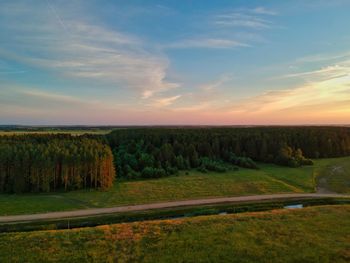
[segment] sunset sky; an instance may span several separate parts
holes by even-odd
[[[32,1],[0,0],[0,124],[22,124],[53,125],[76,124],[97,125],[210,124],[350,124],[350,0],[244,1],[179,0],[167,1],[101,1],[76,1],[38,0]]]

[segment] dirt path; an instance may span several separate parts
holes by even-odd
[[[291,199],[316,198],[335,197],[350,197],[350,195],[331,194],[308,193],[304,194],[282,194],[262,195],[246,196],[230,197],[216,198],[193,200],[178,201],[157,203],[139,205],[104,208],[97,208],[80,210],[59,212],[54,212],[37,214],[6,216],[0,216],[0,223],[28,222],[32,221],[52,219],[57,219],[77,217],[82,217],[116,213],[136,211],[143,211],[157,209],[162,209],[180,207],[202,205],[245,202],[252,201],[264,201],[268,200]]]
[[[331,190],[329,186],[329,180],[330,180],[338,174],[346,173],[345,172],[345,170],[343,166],[341,165],[335,165],[324,168],[328,170],[328,172],[327,174],[319,175],[317,179],[316,177],[316,192],[319,194],[336,194],[336,192]]]
[[[316,189],[318,194],[337,194],[334,192],[330,191],[327,187],[327,179],[325,178],[319,178],[317,184]]]

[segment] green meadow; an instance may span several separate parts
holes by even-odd
[[[235,196],[260,194],[314,192],[316,189],[317,176],[326,174],[330,167],[342,165],[345,166],[349,163],[350,157],[344,158],[326,159],[316,160],[314,166],[306,166],[298,168],[291,168],[278,166],[271,164],[260,164],[260,170],[254,170],[241,168],[241,170],[222,173],[201,173],[196,171],[182,172],[177,176],[166,177],[158,179],[127,181],[121,181],[117,179],[113,187],[107,191],[85,190],[62,193],[9,195],[5,194],[0,194],[0,214],[5,215],[22,214],[81,209],[99,207],[108,207],[122,205],[140,204],[165,201],[195,199],[213,197]],[[348,176],[345,172],[344,176]]]
[[[136,222],[77,229],[11,233],[0,234],[0,262],[157,262],[350,262],[350,205],[344,205],[340,206],[328,206],[312,207],[296,210],[276,210],[264,212],[209,216],[203,216],[184,219]]]
[[[328,163],[324,164],[323,168],[319,170],[316,178],[317,184],[320,188],[326,191],[346,194],[350,194],[350,158],[341,158],[337,159],[334,159],[333,162]]]

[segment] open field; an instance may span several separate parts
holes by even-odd
[[[324,164],[323,169],[320,169],[317,178],[317,184],[320,191],[327,192],[334,192],[341,193],[350,194],[350,158],[340,158],[335,160],[332,162],[328,162]]]
[[[241,169],[237,171],[222,173],[215,173],[213,172],[204,174],[196,171],[192,171],[187,174],[181,172],[179,176],[175,176],[149,180],[127,181],[116,181],[112,189],[105,191],[87,190],[64,193],[36,194],[10,195],[4,194],[0,195],[0,215],[26,214],[57,211],[61,211],[101,207],[109,207],[123,205],[143,204],[147,203],[178,200],[195,199],[212,197],[235,196],[262,194],[315,192],[315,176],[322,173],[326,169],[334,163],[349,163],[350,157],[344,158],[315,160],[315,166],[308,166],[297,168],[291,168],[278,166],[270,164],[260,164],[261,170]]]
[[[122,205],[140,204],[165,201],[193,199],[212,197],[251,195],[260,194],[314,192],[313,175],[313,167],[291,168],[263,164],[260,170],[241,169],[237,171],[222,173],[215,173],[213,172],[204,174],[196,171],[191,171],[186,176],[185,172],[181,172],[179,176],[166,177],[158,179],[131,181],[116,181],[112,189],[105,191],[86,190],[63,193],[37,194],[9,195],[4,194],[0,196],[0,215],[19,214],[26,214],[53,211],[59,211],[100,207],[108,207]]]
[[[130,181],[116,181],[112,189],[105,191],[88,190],[82,191],[74,191],[66,193],[34,194],[12,195],[0,194],[0,215],[26,214],[47,212],[72,210],[88,208],[105,207],[139,204],[168,201],[216,197],[250,195],[262,194],[315,192],[316,188],[315,181],[315,176],[326,173],[327,169],[335,163],[339,166],[339,163],[348,164],[350,161],[350,157],[342,158],[326,159],[316,160],[314,166],[306,166],[298,168],[291,168],[279,166],[271,164],[260,164],[261,170],[241,169],[237,171],[222,173],[208,173],[204,174],[196,171],[191,171],[187,174],[183,171],[178,176],[166,177],[158,179]]]
[[[128,223],[70,230],[52,231],[43,231],[20,233],[7,233],[0,234],[0,262],[45,262],[49,261],[70,262],[185,262],[335,262],[348,262],[350,258],[350,224],[349,220],[350,212],[350,205],[342,206],[331,206],[313,207],[297,210],[277,210],[266,212],[247,213],[231,215],[203,216],[194,218],[170,220]]]
[[[65,129],[61,130],[55,129],[53,130],[9,130],[11,131],[0,130],[0,136],[4,136],[31,134],[68,134],[77,136],[87,134],[104,135],[109,133],[113,130],[109,129],[101,129],[81,130],[67,130]]]

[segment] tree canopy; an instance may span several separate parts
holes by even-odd
[[[344,156],[350,154],[350,128],[340,127],[258,127],[236,128],[229,127],[225,128],[139,128],[119,129],[114,131],[107,136],[114,155],[117,169],[120,176],[128,178],[145,177],[158,177],[175,173],[176,171],[196,168],[202,171],[210,170],[219,171],[230,169],[230,165],[256,169],[258,165],[254,162],[266,162],[293,167],[304,165],[312,165],[310,158],[320,158]]]
[[[113,183],[115,172],[113,162],[113,155],[108,145],[97,140],[84,137],[65,135],[19,135],[17,136],[6,136],[0,137],[0,192],[47,192],[61,190],[67,190],[89,188],[109,188]]]

